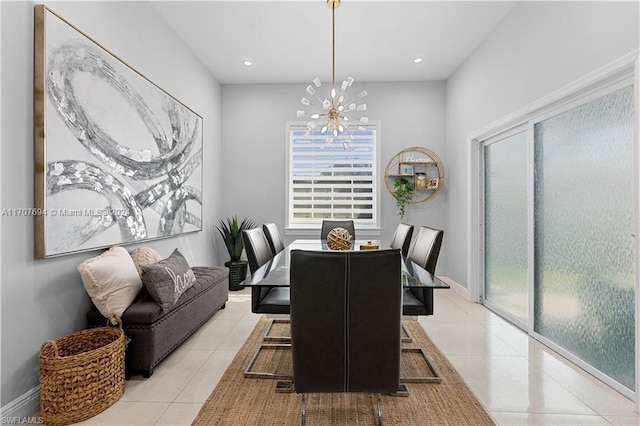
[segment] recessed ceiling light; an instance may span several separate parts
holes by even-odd
[[[246,60],[248,59],[244,60],[243,59],[242,64],[246,67],[251,67],[253,64],[254,63],[250,60]]]
[[[413,59],[413,61],[415,64],[419,64],[419,63],[423,62],[423,58],[421,57],[417,57]]]

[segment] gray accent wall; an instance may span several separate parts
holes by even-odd
[[[477,215],[477,205],[467,203],[468,179],[476,182],[477,176],[469,177],[469,148],[468,135],[508,115],[637,49],[639,45],[639,2],[519,2],[490,35],[484,40],[467,60],[447,81],[447,142],[448,174],[446,242],[443,246],[445,268],[449,277],[468,288],[479,285],[477,276],[468,281],[467,248],[468,232],[478,232],[467,228],[469,208]]]
[[[217,265],[219,256],[216,246],[215,225],[221,213],[221,160],[220,85],[148,2],[52,2],[50,8],[114,53],[128,64],[202,116],[204,129],[203,188],[203,231],[182,236],[145,243],[167,257],[176,246],[193,265]],[[2,219],[1,276],[1,397],[2,415],[30,416],[34,413],[33,398],[39,382],[38,355],[41,345],[46,341],[86,328],[85,315],[91,303],[87,296],[76,268],[83,260],[101,253],[96,251],[42,260],[34,259],[34,233],[33,217],[6,217]],[[3,209],[32,207],[34,190],[33,107],[33,60],[34,2],[3,2],[1,6],[2,64],[1,205]]]
[[[250,216],[256,223],[275,222],[283,234],[286,220],[287,144],[286,121],[299,121],[295,111],[301,108],[300,101],[306,94],[307,83],[294,84],[248,85],[222,85],[223,169],[223,215]],[[369,95],[365,98],[368,108],[365,115],[370,119],[381,122],[380,149],[381,177],[388,162],[397,152],[412,146],[428,147],[439,155],[447,168],[445,137],[445,83],[438,82],[356,83],[348,91],[356,94],[365,89]],[[439,228],[445,227],[446,213],[445,208],[448,189],[448,182],[436,197],[425,203],[408,207],[404,221],[418,226],[423,225]],[[382,178],[379,183],[381,202],[381,235],[356,238],[380,239],[383,246],[389,243],[400,220],[394,198],[388,192]],[[308,234],[283,235],[286,244],[297,238],[318,238],[319,230]]]

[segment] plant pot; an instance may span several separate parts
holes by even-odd
[[[248,262],[246,261],[237,261],[235,262],[229,261],[225,263],[225,266],[229,268],[229,291],[235,291],[244,289],[244,285],[240,284],[246,279]]]

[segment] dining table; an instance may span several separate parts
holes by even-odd
[[[328,246],[326,240],[316,239],[297,239],[292,242],[243,282],[245,287],[290,287],[290,271],[291,251],[296,250],[305,250],[324,251],[331,250]],[[401,281],[403,289],[422,289],[425,293],[428,316],[433,314],[433,291],[437,289],[449,289],[450,286],[407,257],[401,255],[402,263],[402,274]],[[421,355],[429,369],[431,374],[423,377],[401,377],[401,383],[421,383],[425,382],[440,383],[441,377],[435,366],[429,358],[423,348],[403,347],[402,352],[414,352]],[[286,349],[290,348],[290,344],[262,344],[249,363],[245,372],[245,377],[254,377],[278,379],[291,378],[291,373],[257,372],[251,371],[261,349],[265,348]],[[353,251],[364,250],[375,250],[371,247],[386,248],[380,246],[379,241],[365,240],[355,240],[349,250]],[[288,319],[273,319],[266,331],[264,337],[264,341],[279,341],[283,339],[290,342],[290,337],[279,336],[275,337],[269,337],[271,327],[278,322],[288,322]],[[403,332],[406,333],[405,327],[402,326]]]
[[[326,240],[314,239],[296,239],[282,251],[278,253],[268,262],[253,273],[251,277],[242,282],[244,286],[252,287],[256,286],[263,287],[289,287],[290,254],[292,250],[307,250],[324,251],[331,250],[327,245]],[[406,257],[402,255],[402,288],[410,288],[423,289],[427,291],[427,297],[433,299],[433,289],[449,289],[449,285],[427,271],[422,267]],[[355,240],[350,250],[357,251],[362,247],[372,251],[371,246],[380,246],[379,242],[370,240]],[[433,302],[427,305],[433,307]]]

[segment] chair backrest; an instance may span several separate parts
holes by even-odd
[[[398,250],[389,250],[354,252],[292,250],[290,266],[290,310],[293,363],[294,389],[300,393],[347,392],[396,392],[399,385],[401,342],[401,257]]]
[[[342,228],[347,230],[351,235],[353,240],[356,240],[354,221],[352,220],[323,220],[320,239],[322,240],[326,240],[329,233],[332,229],[337,228]]]
[[[282,239],[276,224],[274,223],[268,223],[262,225],[263,230],[268,242],[272,252],[274,256],[285,248],[284,243]]]
[[[403,255],[407,257],[409,249],[413,232],[413,225],[408,225],[401,222],[397,227],[390,245],[390,247],[396,249],[400,249]]]
[[[441,247],[443,238],[443,231],[423,226],[418,230],[418,233],[410,250],[407,257],[411,260],[419,265],[432,274],[435,274],[435,270]]]
[[[242,231],[242,237],[249,265],[249,268],[252,274],[263,265],[273,258],[273,255],[271,249],[263,231],[262,228],[254,228]]]

